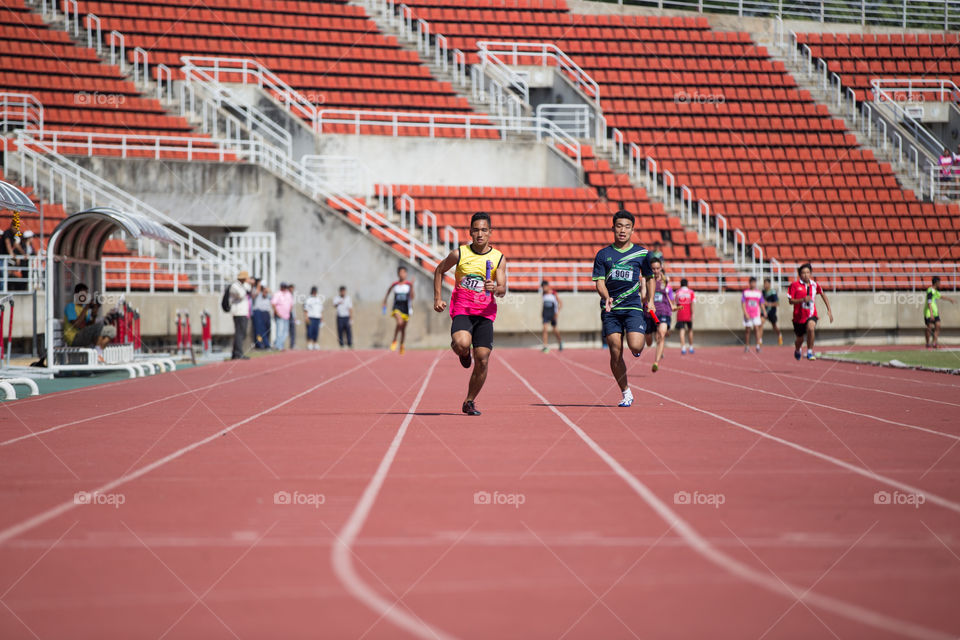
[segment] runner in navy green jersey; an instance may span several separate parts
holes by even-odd
[[[624,209],[613,215],[614,243],[597,252],[592,275],[601,299],[601,318],[604,338],[610,350],[610,367],[622,394],[622,399],[618,406],[629,407],[633,401],[633,396],[627,382],[626,366],[622,356],[624,339],[634,356],[639,357],[644,347],[645,335],[656,331],[656,322],[649,314],[654,311],[653,292],[653,273],[647,249],[631,242],[635,217]]]

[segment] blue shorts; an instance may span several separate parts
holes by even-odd
[[[656,324],[646,311],[634,309],[601,311],[601,319],[604,339],[611,334],[638,333],[646,334],[656,332]]]

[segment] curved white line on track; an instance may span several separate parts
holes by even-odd
[[[286,405],[314,391],[319,388],[368,365],[383,355],[362,362],[357,365],[292,396],[277,404],[216,432],[207,437],[188,445],[131,472],[98,487],[87,490],[88,493],[105,493],[130,482],[208,443],[213,441],[243,425],[253,421]],[[47,522],[81,505],[71,500],[62,503],[43,512],[0,531],[0,545],[11,539]]]
[[[704,414],[759,436],[779,443],[875,481],[908,493],[921,494],[929,501],[960,514],[960,504],[919,488],[876,473],[821,452],[743,424],[705,409],[700,408],[657,392],[637,387],[640,391],[660,398],[696,412]],[[574,361],[570,360],[570,363],[605,377],[609,374]]]
[[[536,396],[554,413],[667,523],[698,553],[714,564],[736,576],[770,591],[872,627],[918,639],[945,640],[956,637],[954,635],[888,616],[854,604],[808,590],[757,570],[739,561],[716,548],[664,502],[648,487],[601,447],[581,428],[553,405],[501,356],[500,361]],[[592,371],[600,372],[584,365],[579,365]]]
[[[368,586],[357,573],[353,565],[353,546],[376,500],[411,421],[427,388],[429,381],[440,358],[439,353],[429,368],[420,389],[369,483],[347,521],[337,536],[331,551],[331,558],[334,571],[340,581],[352,595],[382,617],[417,637],[432,640],[450,640],[451,636],[397,607],[398,602],[392,603]]]
[[[910,424],[842,408],[824,404],[802,398],[786,395],[771,391],[739,384],[674,368],[673,373],[690,376],[742,389],[774,396],[799,403],[806,404],[829,410],[865,418],[896,426],[946,438],[960,442],[960,435],[948,433],[925,427]],[[827,381],[822,384],[832,384]]]
[[[99,415],[78,419],[19,436],[0,442],[0,447],[7,446],[18,442],[63,429],[67,427],[116,415],[148,406],[215,387],[220,386],[285,369],[297,365],[312,362],[304,358],[302,361],[289,363],[281,366],[246,375],[218,381],[204,386],[198,387],[143,403]],[[12,405],[11,410],[15,407],[20,405]]]
[[[960,407],[960,403],[956,403],[886,390],[843,383],[832,380],[815,379],[796,375],[792,372],[779,373],[757,368],[739,367],[728,363],[724,363],[703,359],[697,361],[726,368],[780,377],[787,377],[791,380],[801,380],[822,383],[840,387],[886,394],[904,398],[956,407]],[[953,388],[960,390],[960,383]],[[682,371],[679,369],[671,369],[675,371]]]

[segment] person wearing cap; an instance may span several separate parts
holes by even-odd
[[[244,270],[239,272],[237,279],[230,287],[229,295],[231,307],[230,312],[233,318],[235,331],[233,344],[232,359],[249,359],[243,352],[243,342],[247,333],[250,310],[250,304],[248,294],[252,286],[249,272]]]
[[[94,348],[97,354],[97,362],[100,364],[106,364],[104,356],[104,348],[108,345],[110,341],[116,337],[116,327],[105,323],[102,328]]]

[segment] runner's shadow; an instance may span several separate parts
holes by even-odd
[[[459,412],[420,412],[416,412],[412,414],[417,417],[451,416],[465,415]],[[410,415],[408,412],[385,412],[379,415],[397,415],[401,416]]]
[[[563,403],[552,403],[548,404],[544,403],[534,403],[529,406],[548,407],[560,407],[575,408],[579,407],[584,408],[603,408],[609,406],[605,404],[585,404]]]

